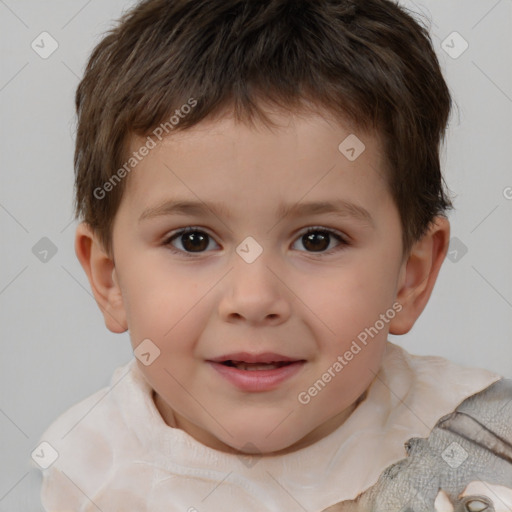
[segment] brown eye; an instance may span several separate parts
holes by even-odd
[[[325,232],[317,231],[318,232],[309,233],[303,236],[302,238],[304,246],[309,250],[314,251],[323,251],[327,249],[329,245],[330,241],[330,234]]]
[[[306,250],[306,252],[320,253],[327,252],[333,252],[342,248],[349,244],[338,234],[331,230],[323,228],[309,228],[307,232],[303,234],[297,242],[300,241],[302,245]],[[333,244],[334,240],[338,242],[337,244]]]
[[[189,227],[178,231],[167,239],[164,243],[164,245],[169,245],[173,251],[183,253],[185,254],[205,252],[213,240],[208,234],[203,231],[193,227]],[[180,244],[181,246],[176,247],[176,243]]]
[[[182,243],[185,250],[193,252],[198,251],[202,251],[206,249],[208,245],[208,235],[204,234],[200,232],[192,232],[181,235],[180,239]]]

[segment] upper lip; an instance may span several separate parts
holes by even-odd
[[[216,362],[235,361],[239,362],[252,363],[266,363],[296,361],[303,360],[296,358],[290,357],[275,353],[269,352],[262,353],[258,354],[253,354],[245,352],[239,352],[225,355],[211,359],[208,361]]]

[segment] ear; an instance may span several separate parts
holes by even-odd
[[[121,333],[127,331],[127,317],[116,273],[114,261],[107,254],[98,238],[88,224],[81,222],[77,228],[75,238],[75,252],[87,276],[96,301],[103,314],[106,327],[114,333]]]
[[[430,297],[439,272],[448,250],[450,234],[450,224],[446,218],[440,216],[435,218],[426,234],[414,244],[409,255],[402,265],[400,273],[396,300],[402,305],[402,309],[390,323],[390,334],[400,335],[409,332],[425,307]]]

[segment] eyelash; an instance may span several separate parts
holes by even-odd
[[[312,226],[298,235],[296,239],[297,240],[310,233],[321,232],[326,233],[334,237],[340,244],[330,250],[321,252],[307,251],[299,251],[301,252],[305,252],[311,255],[328,255],[344,249],[345,247],[350,245],[348,241],[337,232],[331,229],[320,226]],[[209,238],[214,238],[203,229],[196,226],[189,226],[171,233],[163,242],[164,246],[168,247],[171,252],[186,256],[187,257],[195,257],[209,251],[193,252],[184,251],[180,249],[177,249],[170,243],[174,240],[185,234],[193,232],[198,232],[206,234]]]

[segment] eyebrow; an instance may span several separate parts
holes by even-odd
[[[276,214],[278,218],[283,218],[289,215],[295,217],[300,217],[311,215],[328,213],[335,214],[340,217],[353,218],[371,227],[375,226],[374,221],[371,215],[365,208],[350,202],[341,200],[299,203],[292,205],[285,205],[281,204],[278,208]],[[233,218],[229,211],[223,203],[207,203],[185,200],[178,200],[168,200],[156,206],[145,209],[139,218],[139,222],[145,220],[163,216],[179,215],[202,216],[206,216],[212,213],[219,217]]]

